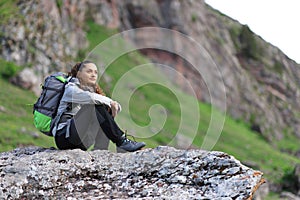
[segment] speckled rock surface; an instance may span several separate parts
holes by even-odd
[[[0,154],[0,199],[7,199],[129,199],[251,199],[254,192],[263,181],[261,172],[254,170],[243,165],[233,157],[223,152],[195,150],[180,150],[170,147],[158,147],[154,149],[147,149],[132,153],[115,153],[102,150],[86,152],[77,149],[64,151],[34,147],[27,147]]]

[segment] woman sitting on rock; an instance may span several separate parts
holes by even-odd
[[[83,150],[86,150],[94,144],[94,149],[108,149],[109,139],[120,149],[131,152],[138,150],[145,146],[145,142],[135,142],[127,139],[125,134],[118,126],[114,120],[114,117],[121,111],[121,107],[119,103],[105,96],[101,88],[97,85],[98,71],[96,65],[89,61],[85,61],[76,64],[69,74],[72,77],[69,82],[65,87],[65,91],[60,103],[52,132],[55,138],[56,145],[60,149],[72,149],[79,148]]]

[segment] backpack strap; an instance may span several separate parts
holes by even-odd
[[[50,111],[54,111],[54,109],[53,108],[49,108],[47,107],[34,105],[34,108],[37,109],[41,109]]]
[[[60,91],[60,89],[50,87],[44,86],[42,86],[42,89],[51,90],[56,91]]]

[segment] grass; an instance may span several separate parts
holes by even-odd
[[[0,15],[1,19],[0,24],[3,25],[7,24],[13,15],[14,17],[15,18],[22,18],[18,11],[20,9],[17,6],[17,1],[15,0],[1,0],[0,5]],[[0,35],[2,34],[1,32]]]
[[[32,116],[32,106],[27,104],[33,104],[36,99],[35,95],[31,92],[23,90],[15,86],[11,85],[8,81],[4,79],[0,79],[0,84],[1,88],[6,88],[1,90],[0,97],[0,104],[5,110],[0,112],[0,151],[6,151],[11,150],[17,147],[31,145],[35,145],[45,147],[49,147],[54,146],[53,139],[42,134],[37,132],[33,125]],[[34,137],[35,133],[40,137]]]
[[[280,198],[280,195],[276,193],[270,192],[268,196],[264,198],[266,199],[263,200],[282,200],[282,198]]]

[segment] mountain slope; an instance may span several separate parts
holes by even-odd
[[[275,146],[279,144],[281,140],[290,137],[299,140],[300,134],[299,123],[300,68],[298,64],[288,58],[277,48],[266,42],[252,32],[246,25],[242,25],[209,7],[202,1],[159,1],[149,4],[142,1],[128,2],[118,6],[125,8],[120,14],[122,30],[151,26],[167,28],[188,35],[207,51],[219,69],[226,88],[226,100],[227,110],[234,118],[246,121],[251,125],[252,129],[258,132]],[[171,52],[176,52],[176,48],[184,47],[185,54],[189,55],[189,58],[173,55],[169,56],[159,50],[147,49],[141,51],[156,62],[171,66],[179,72],[183,71],[184,76],[191,81],[199,99],[206,102],[211,103],[211,98],[217,99],[215,105],[222,105],[223,99],[221,95],[223,89],[221,85],[215,83],[216,79],[207,77],[218,77],[218,71],[205,71],[205,75],[195,73],[195,69],[207,64],[212,70],[213,64],[207,61],[205,53],[201,55],[193,48],[186,47],[178,37],[170,34],[171,42],[165,43],[163,38],[154,42],[166,44]],[[146,44],[151,36],[150,34],[136,34],[132,41],[137,45]],[[282,145],[283,150],[295,153],[300,148],[294,149],[286,148]],[[210,94],[208,86],[215,84],[214,92]],[[184,90],[184,86],[176,77],[172,80],[178,83]],[[198,64],[191,66],[190,60]],[[220,106],[219,109],[224,109]]]

